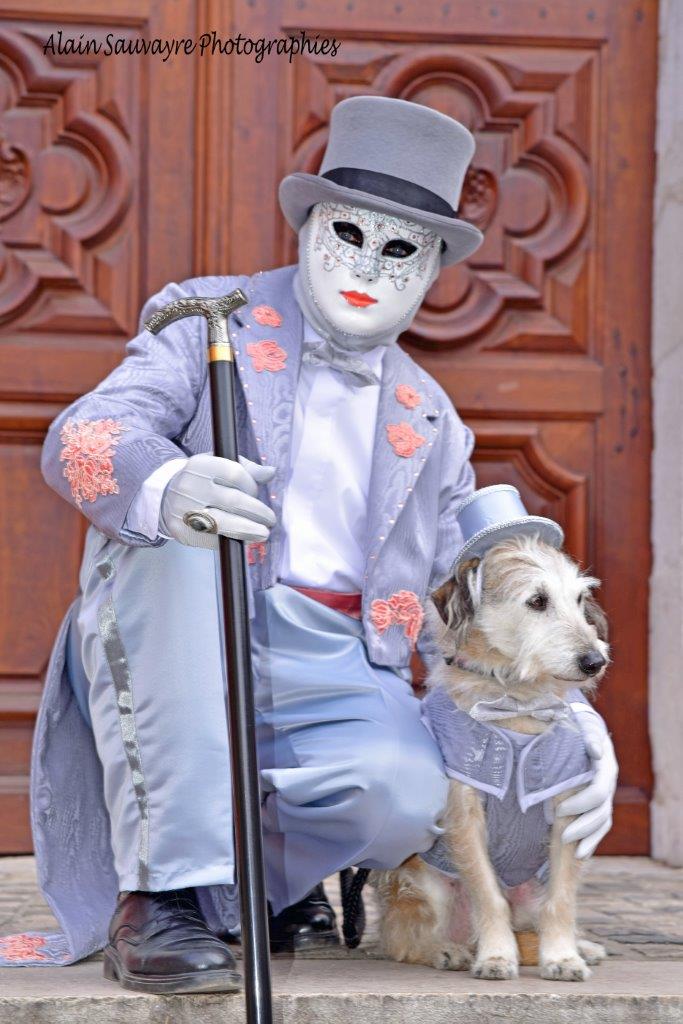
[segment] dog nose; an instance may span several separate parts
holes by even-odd
[[[580,656],[578,660],[579,667],[582,673],[588,676],[594,676],[605,666],[606,660],[599,651],[593,649]]]

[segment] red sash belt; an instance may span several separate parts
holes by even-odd
[[[357,619],[361,619],[362,593],[345,593],[313,588],[302,587],[288,584],[294,589],[308,597],[321,603],[337,611],[341,612]]]

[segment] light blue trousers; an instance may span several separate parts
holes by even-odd
[[[170,542],[159,548],[135,548],[108,541],[91,529],[82,565],[80,608],[69,633],[68,672],[81,709],[92,729],[102,767],[116,869],[121,889],[163,890],[234,882],[230,777],[214,553]],[[369,663],[359,622],[280,584],[256,594],[252,640],[268,891],[275,912],[303,897],[323,877],[346,866],[393,867],[413,853],[428,850],[442,830],[437,823],[446,803],[447,783],[437,745],[420,721],[419,704],[407,682],[394,671]]]

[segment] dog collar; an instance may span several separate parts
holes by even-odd
[[[454,665],[464,671],[466,671],[484,678],[490,678],[495,680],[502,684],[502,680],[494,670],[485,670],[459,656],[454,656],[448,657],[444,656],[445,663],[449,665]]]
[[[478,676],[479,678],[493,680],[499,685],[504,688],[504,692],[507,693],[507,687],[511,685],[514,681],[501,672],[494,670],[487,670],[472,662],[470,662],[458,655],[450,657],[444,657],[444,661],[449,665],[453,665],[462,670]]]

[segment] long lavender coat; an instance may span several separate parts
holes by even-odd
[[[473,439],[439,386],[397,347],[386,352],[373,453],[363,601],[363,622],[370,659],[378,665],[406,666],[420,625],[419,602],[446,577],[461,538],[453,510],[474,485],[469,460]],[[138,489],[149,474],[169,458],[212,450],[205,320],[194,318],[173,323],[156,337],[144,330],[128,343],[126,358],[101,384],[63,411],[50,427],[43,450],[42,468],[46,481],[91,520],[87,549],[98,551],[105,536],[128,545],[160,545],[126,528],[126,513]],[[66,643],[75,601],[64,617],[52,651],[34,738],[31,790],[31,812],[39,880],[43,894],[56,913],[64,935],[22,937],[40,944],[33,964],[68,963],[102,947],[102,922],[112,914],[117,889],[100,764],[92,735],[77,706],[69,678]],[[231,319],[231,334],[237,352],[239,445],[243,455],[276,466],[275,479],[260,495],[280,518],[302,341],[302,317],[292,291],[293,266],[250,277],[209,277],[169,284],[144,305],[139,323],[167,302],[186,295],[218,296],[240,287],[251,301]],[[251,586],[258,591],[276,582],[282,543],[281,529],[276,526],[267,545],[251,550]],[[232,913],[223,887],[208,887],[199,893],[209,924],[226,926]]]

